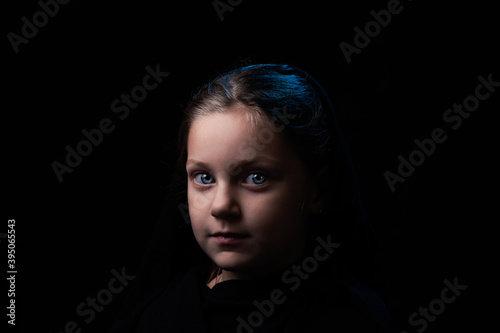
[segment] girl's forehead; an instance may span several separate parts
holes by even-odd
[[[219,141],[225,138],[240,137],[251,134],[252,127],[245,120],[244,115],[238,112],[223,112],[225,113],[217,112],[201,116],[194,120],[189,131],[188,142],[207,141]]]
[[[215,119],[219,119],[228,115],[235,116],[230,120],[239,121],[243,120],[247,124],[249,128],[258,127],[269,126],[268,122],[272,122],[271,117],[262,110],[256,107],[252,108],[241,104],[235,104],[229,107],[219,110],[213,110],[206,112],[201,113],[197,116],[193,122],[202,122],[202,121],[210,118]]]
[[[214,113],[197,118],[192,124],[188,138],[187,151],[189,160],[205,161],[214,160],[222,161],[223,160],[240,160],[245,161],[257,159],[266,156],[267,160],[272,159],[276,160],[289,159],[289,155],[293,154],[284,137],[284,134],[274,128],[265,122],[253,123],[249,122],[247,115],[239,110],[230,110],[222,113]]]
[[[269,140],[269,132],[273,132],[273,138],[279,132],[274,124],[268,116],[262,113],[243,106],[236,106],[219,112],[215,112],[198,116],[191,124],[189,133],[188,140],[194,137],[204,136],[217,137],[229,136],[239,134],[243,136],[258,136],[261,141]]]

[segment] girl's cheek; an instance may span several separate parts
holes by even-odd
[[[202,193],[196,192],[196,190],[192,191],[188,195],[188,203],[190,215],[198,215],[207,214],[205,213],[209,211],[210,200],[209,195],[208,193]]]
[[[203,234],[204,235],[202,226],[197,222],[199,221],[195,221],[194,224],[192,221],[192,227],[193,233],[198,244],[201,246],[204,240]]]

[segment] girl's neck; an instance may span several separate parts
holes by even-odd
[[[262,279],[272,275],[279,272],[287,267],[294,262],[289,263],[289,264],[282,267],[271,269],[260,269],[256,271],[252,271],[251,273],[245,272],[228,271],[221,269],[221,273],[217,275],[205,284],[211,289],[217,284],[225,281],[232,280],[253,280]]]
[[[216,276],[206,284],[211,290],[216,284],[217,284],[224,281],[231,280],[251,280],[256,279],[263,276],[262,274],[256,275],[251,275],[239,273],[223,270],[221,270],[221,274],[220,274]]]

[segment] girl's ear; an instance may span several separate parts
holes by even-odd
[[[314,214],[319,214],[323,211],[325,203],[325,181],[329,168],[328,166],[324,166],[314,175],[312,185],[312,189],[310,200],[310,212]]]

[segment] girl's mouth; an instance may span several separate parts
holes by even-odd
[[[218,232],[211,235],[219,244],[227,244],[227,245],[239,243],[245,239],[250,237],[250,235],[245,233],[222,232],[221,232]]]

